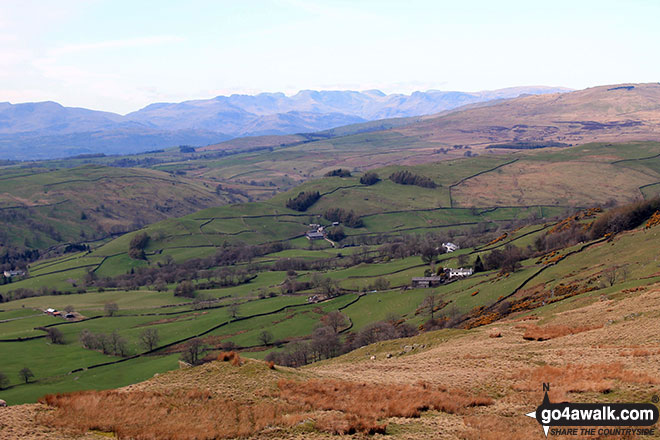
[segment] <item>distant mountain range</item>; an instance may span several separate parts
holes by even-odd
[[[242,136],[275,135],[320,131],[340,126],[382,119],[434,114],[466,105],[522,96],[564,92],[569,89],[538,86],[534,87],[520,87],[471,93],[435,91],[415,92],[410,95],[396,94],[388,95],[376,90],[364,91],[302,91],[289,97],[281,93],[262,93],[254,96],[246,95],[219,96],[212,99],[187,101],[179,103],[156,103],[126,115],[63,106],[54,102],[26,103],[20,104],[0,103],[0,153],[4,159],[41,159],[91,153],[123,154],[181,145],[206,145]]]

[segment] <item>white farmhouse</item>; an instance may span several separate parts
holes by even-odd
[[[449,242],[445,243],[442,243],[442,247],[445,248],[447,254],[448,253],[453,252],[459,249],[459,246],[453,243]]]

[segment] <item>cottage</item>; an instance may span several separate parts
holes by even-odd
[[[44,312],[48,314],[51,315],[57,311],[56,309],[52,308],[47,308]]]
[[[451,269],[452,268],[448,269],[448,276],[450,279],[455,278],[461,278],[469,276],[473,274],[473,269],[471,268],[463,268]]]
[[[459,249],[459,246],[453,243],[449,242],[445,243],[442,243],[442,247],[445,248],[447,254],[455,251]]]
[[[332,221],[332,226],[338,226],[340,223],[338,221],[334,221],[333,223]]]
[[[311,241],[311,240],[315,240],[324,239],[325,237],[324,233],[322,232],[314,231],[310,231],[306,233],[306,238]]]
[[[439,285],[443,282],[443,277],[437,276],[433,276],[429,277],[412,277],[412,288],[424,288],[435,287]]]

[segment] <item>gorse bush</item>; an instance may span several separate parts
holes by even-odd
[[[399,184],[408,185],[413,185],[428,188],[436,188],[437,184],[427,177],[411,173],[410,171],[406,170],[402,170],[393,173],[389,178],[392,181]]]

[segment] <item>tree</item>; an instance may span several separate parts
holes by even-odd
[[[421,308],[429,315],[430,321],[434,321],[434,316],[436,305],[436,300],[435,296],[432,292],[431,294],[427,295],[423,302],[422,303]]]
[[[373,286],[372,284],[373,289],[378,291],[387,290],[390,286],[390,281],[385,278],[381,277],[380,277],[375,280],[374,281]]]
[[[360,179],[360,183],[364,185],[372,185],[380,181],[379,175],[374,172],[366,172]]]
[[[273,340],[273,335],[270,331],[264,330],[259,335],[259,339],[262,343],[264,345],[269,345]]]
[[[239,311],[239,304],[235,302],[231,304],[230,304],[228,308],[229,312],[231,317],[235,319],[238,315]]]
[[[56,344],[61,344],[59,345],[65,344],[64,338],[62,333],[59,329],[52,327],[48,328],[47,329],[47,337],[50,341],[51,343]]]
[[[75,310],[73,305],[67,305],[64,309],[67,313],[71,313]]]
[[[106,316],[111,317],[115,315],[118,312],[119,308],[117,304],[115,303],[106,303],[104,307],[104,309]]]
[[[339,333],[339,329],[347,325],[347,317],[339,311],[333,311],[328,313],[321,318],[321,322],[328,327],[332,329],[335,334]]]
[[[144,251],[150,239],[149,235],[143,232],[135,235],[131,240],[129,246],[129,257],[133,259],[139,259],[143,260],[147,258]]]
[[[191,298],[195,297],[195,287],[191,281],[184,281],[177,286],[174,291],[174,296],[179,296]]]
[[[113,354],[123,357],[127,355],[127,343],[126,339],[119,335],[116,329],[110,335],[108,339],[111,350]]]
[[[150,351],[157,347],[159,340],[159,335],[157,329],[151,328],[147,328],[140,333],[139,338],[142,345],[147,351]]]
[[[474,266],[474,271],[475,273],[484,271],[484,265],[479,255],[478,255],[475,261]]]
[[[206,350],[206,348],[202,340],[198,338],[194,338],[187,342],[184,348],[184,350],[181,356],[182,360],[187,363],[192,365],[196,365],[199,363],[202,356]]]
[[[437,249],[432,245],[428,244],[422,248],[421,255],[422,261],[426,264],[430,264],[434,262],[438,254],[438,253]]]
[[[0,390],[3,389],[7,388],[10,382],[8,376],[5,374],[1,372],[0,373]]]
[[[34,376],[33,372],[27,367],[23,367],[19,372],[19,378],[25,382],[27,384]]]
[[[615,267],[609,267],[603,271],[603,274],[609,286],[613,286],[615,283],[617,279],[617,271]]]

